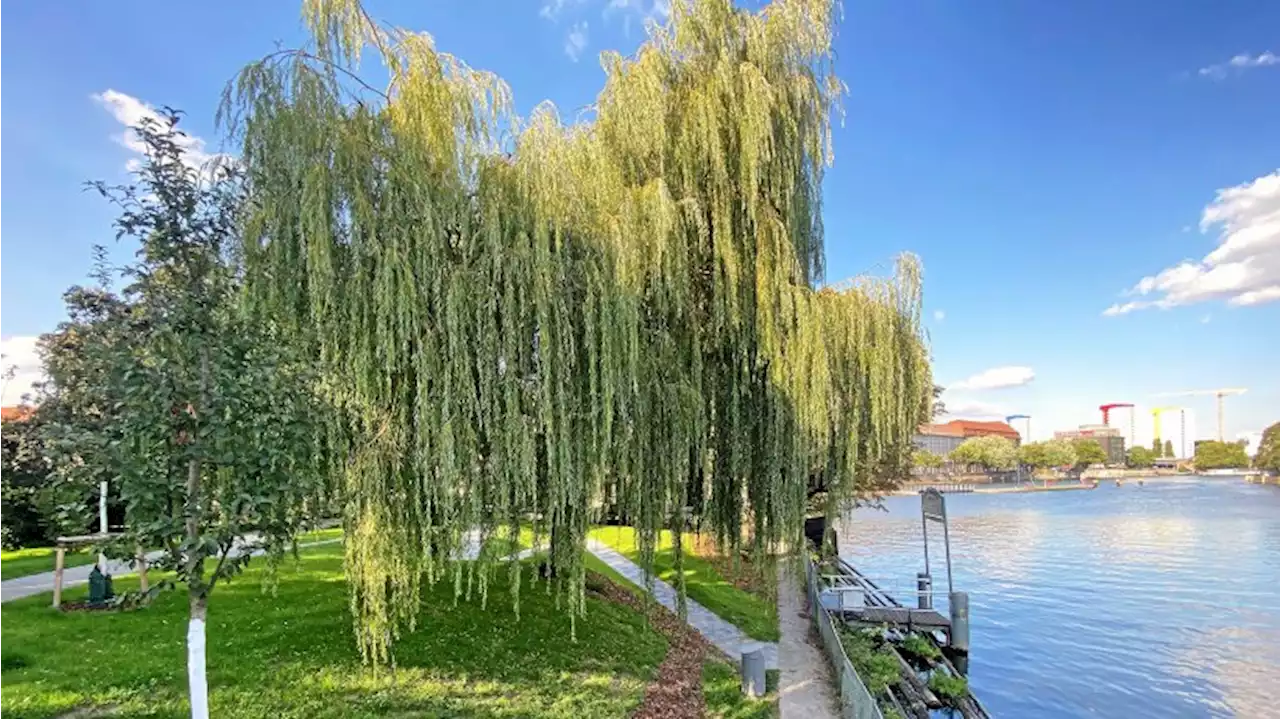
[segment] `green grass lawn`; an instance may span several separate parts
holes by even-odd
[[[343,536],[343,528],[340,526],[310,531],[298,535],[296,541],[299,545],[309,543],[338,539]]]
[[[0,552],[0,580],[6,580],[53,571],[55,560],[53,547],[34,547]],[[342,538],[343,531],[341,527],[334,527],[300,534],[297,540],[299,544]],[[64,565],[69,568],[94,563],[97,555],[86,549],[67,552]]]
[[[6,580],[53,571],[55,567],[55,547],[36,547],[16,550],[5,550],[0,553],[0,580]],[[67,552],[64,566],[69,567],[91,564],[96,561],[96,555],[85,549]]]
[[[220,717],[364,717],[383,716],[574,717],[621,717],[637,707],[666,650],[666,640],[649,626],[645,618],[629,608],[589,596],[586,616],[577,622],[577,642],[570,642],[568,620],[541,584],[523,587],[519,622],[512,615],[503,571],[491,587],[487,610],[475,602],[454,602],[451,581],[426,590],[417,631],[402,636],[395,648],[397,669],[377,671],[362,666],[352,635],[340,543],[301,550],[302,561],[281,567],[277,595],[264,594],[259,563],[229,585],[217,587],[209,603],[208,656],[211,714]],[[182,717],[187,715],[185,663],[186,596],[167,592],[149,609],[124,613],[62,614],[49,609],[47,594],[3,604],[1,670],[5,718],[59,716],[85,706],[110,711],[110,716]],[[118,579],[119,590],[136,588],[136,578]],[[68,602],[84,597],[84,587],[66,591]]]
[[[719,616],[741,628],[749,636],[760,641],[778,641],[779,635],[776,601],[770,596],[745,590],[728,580],[712,562],[685,552],[683,559],[687,595]],[[614,548],[634,561],[640,561],[634,529],[627,527],[601,527],[591,530],[592,537]],[[675,575],[671,535],[663,531],[654,559],[654,575],[675,586]]]
[[[741,691],[741,679],[736,666],[721,660],[709,659],[703,665],[703,693],[707,716],[714,719],[773,719],[779,716],[777,688],[779,676],[777,670],[770,670],[766,676],[766,696],[756,699],[746,698]]]

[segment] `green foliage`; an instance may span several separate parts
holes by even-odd
[[[1108,459],[1106,452],[1096,439],[1082,437],[1075,439],[1071,442],[1075,456],[1073,464],[1079,468],[1087,467],[1094,464],[1105,463]]]
[[[1280,473],[1280,422],[1275,422],[1263,431],[1258,450],[1254,458],[1254,468]]]
[[[49,518],[62,534],[79,534],[98,529],[95,520],[101,482],[108,482],[109,518],[118,523],[121,513],[121,485],[113,457],[125,443],[124,427],[116,420],[120,404],[112,384],[122,376],[121,358],[129,352],[125,343],[130,330],[129,303],[108,289],[112,274],[105,264],[105,251],[96,247],[94,273],[102,286],[91,288],[74,286],[62,294],[69,318],[39,340],[38,349],[48,381],[40,388],[38,409],[33,419],[39,426],[40,453],[50,465]]]
[[[612,496],[638,529],[641,562],[651,566],[660,529],[683,530],[682,508],[732,552],[747,544],[758,556],[800,539],[808,494],[821,492],[831,518],[849,501],[886,490],[909,468],[912,434],[930,412],[931,379],[920,321],[920,266],[904,256],[892,280],[859,279],[836,288],[814,289],[822,280],[821,180],[831,158],[829,118],[844,88],[832,73],[832,0],[781,0],[754,14],[723,0],[681,3],[633,56],[603,55],[606,79],[588,123],[564,127],[549,104],[519,119],[503,82],[435,49],[430,36],[375,24],[355,0],[307,0],[303,9],[313,40],[303,51],[280,51],[246,67],[227,91],[221,117],[241,147],[251,198],[243,251],[249,303],[259,316],[272,318],[319,365],[332,414],[328,428],[347,497],[348,571],[359,644],[371,661],[385,661],[396,633],[416,622],[425,585],[449,579],[459,595],[474,582],[483,603],[494,566],[451,563],[463,533],[476,528],[486,537],[532,516],[550,546],[547,563],[571,623],[583,612],[583,548],[593,509]],[[384,93],[354,79],[355,64],[366,49],[378,56],[391,79]],[[511,581],[516,610],[521,582]]]
[[[302,548],[298,564],[286,559],[274,584],[263,566],[251,566],[230,585],[219,587],[209,623],[229,630],[209,632],[208,644],[211,716],[238,719],[273,717],[332,719],[390,717],[516,717],[570,719],[628,716],[637,707],[668,646],[640,612],[588,595],[588,611],[578,624],[578,642],[563,641],[563,615],[551,593],[527,592],[520,619],[483,610],[476,602],[452,607],[452,587],[440,583],[423,596],[430,628],[408,634],[396,645],[396,672],[364,667],[352,638],[341,545]],[[166,592],[144,612],[51,614],[48,594],[2,604],[4,716],[44,719],[70,716],[187,717],[185,657],[181,648],[186,629],[187,600]],[[117,591],[137,589],[136,577],[118,577]],[[66,601],[83,600],[85,587],[67,588]],[[505,591],[505,577],[497,577],[496,586]]]
[[[1243,444],[1235,442],[1222,442],[1214,440],[1208,440],[1197,443],[1193,460],[1197,470],[1202,470],[1226,468],[1244,468],[1249,466],[1249,460]]]
[[[872,630],[863,630],[841,629],[840,634],[840,641],[851,663],[872,696],[883,696],[885,689],[900,680],[902,668],[897,658]]]
[[[137,545],[168,550],[155,564],[187,585],[197,615],[213,585],[238,573],[249,559],[248,551],[232,557],[231,547],[258,545],[277,561],[309,518],[307,509],[319,494],[321,449],[309,379],[271,330],[240,311],[234,258],[240,230],[241,183],[232,168],[193,168],[182,154],[187,139],[177,128],[178,115],[169,114],[160,121],[146,120],[136,134],[147,155],[132,186],[113,187],[98,183],[93,186],[120,209],[116,232],[139,242],[135,261],[121,269],[98,266],[99,288],[74,288],[66,294],[70,319],[40,341],[49,378],[40,403],[46,429],[44,447],[63,484],[83,492],[105,478],[124,504],[124,536],[108,552],[131,557]],[[113,275],[127,281],[119,295],[106,284]]]
[[[58,504],[56,496],[52,493],[53,484],[48,465],[43,459],[40,444],[39,420],[33,417],[22,420],[5,422],[0,430],[0,513],[3,517],[2,542],[5,549],[48,544],[59,534],[54,507]]]
[[[1058,468],[1072,466],[1077,462],[1076,448],[1072,442],[1064,439],[1052,439],[1022,445],[1019,449],[1019,459],[1022,463],[1038,469]]]
[[[942,466],[944,462],[944,457],[929,451],[920,449],[912,453],[912,462],[914,466],[924,468],[937,468]]]
[[[1013,468],[1017,460],[1017,448],[1011,440],[995,435],[986,435],[967,439],[949,454],[949,459],[960,464],[975,464],[989,470],[1001,470]]]
[[[967,679],[961,676],[956,676],[940,671],[934,671],[930,676],[928,684],[929,688],[943,700],[951,702],[961,699],[968,695]]]
[[[1127,453],[1126,462],[1127,466],[1131,468],[1146,468],[1152,466],[1156,457],[1147,447],[1135,446],[1129,449]]]
[[[1151,448],[1154,457],[1159,458],[1164,456],[1164,446],[1158,436],[1153,438]]]
[[[1168,458],[1174,458],[1175,454],[1171,440],[1165,439],[1163,447],[1163,457]]]
[[[926,659],[936,660],[942,656],[941,651],[936,644],[917,633],[909,633],[899,644],[900,648],[916,656]]]

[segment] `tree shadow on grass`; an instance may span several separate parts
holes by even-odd
[[[404,634],[394,647],[395,668],[376,669],[362,665],[353,637],[346,585],[341,576],[341,546],[308,549],[300,565],[280,567],[275,595],[264,593],[260,566],[215,591],[210,602],[207,636],[211,704],[216,716],[510,716],[585,717],[625,715],[638,701],[666,652],[666,643],[636,611],[589,597],[586,616],[577,620],[577,641],[571,641],[569,621],[543,583],[522,586],[519,620],[513,614],[505,571],[491,584],[487,609],[476,600],[454,602],[452,581],[425,590],[417,630]],[[77,708],[113,706],[112,716],[184,716],[186,711],[185,641],[187,610],[185,594],[168,592],[146,610],[105,614],[60,614],[49,609],[47,594],[3,606],[4,706],[8,717],[57,717]],[[122,590],[136,586],[136,580],[125,578],[118,583]],[[84,589],[68,590],[67,600],[76,599]]]

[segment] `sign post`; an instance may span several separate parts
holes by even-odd
[[[952,578],[950,548],[949,543],[949,530],[944,495],[935,488],[927,488],[921,492],[922,526],[924,537],[925,574],[930,575],[928,528],[930,521],[941,523],[944,531],[944,545],[947,570],[948,592],[954,591]]]

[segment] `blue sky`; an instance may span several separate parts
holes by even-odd
[[[1280,37],[1280,2],[1026,2],[1018,0],[954,3],[876,0],[846,2],[837,40],[837,71],[850,88],[824,192],[829,280],[886,269],[897,251],[915,251],[925,262],[928,322],[937,375],[957,416],[1032,414],[1034,437],[1096,419],[1098,403],[1126,401],[1139,404],[1138,439],[1151,435],[1147,406],[1182,403],[1198,416],[1198,435],[1214,434],[1210,399],[1155,399],[1156,393],[1227,386],[1250,390],[1228,400],[1227,435],[1255,431],[1280,418]],[[3,25],[3,164],[0,233],[4,241],[0,302],[8,361],[28,357],[31,337],[53,328],[62,316],[60,293],[86,278],[93,242],[111,242],[112,209],[81,188],[85,179],[123,180],[132,152],[122,142],[125,121],[147,106],[171,105],[188,111],[187,129],[219,150],[213,114],[224,85],[245,62],[304,39],[296,3],[166,3],[9,3]],[[668,7],[652,0],[479,0],[431,3],[370,0],[370,13],[386,22],[431,32],[442,49],[506,79],[522,113],[549,98],[567,119],[592,101],[604,77],[595,58],[603,48],[631,53],[643,39],[645,19],[664,20]],[[21,378],[4,390],[6,404],[20,395]]]

